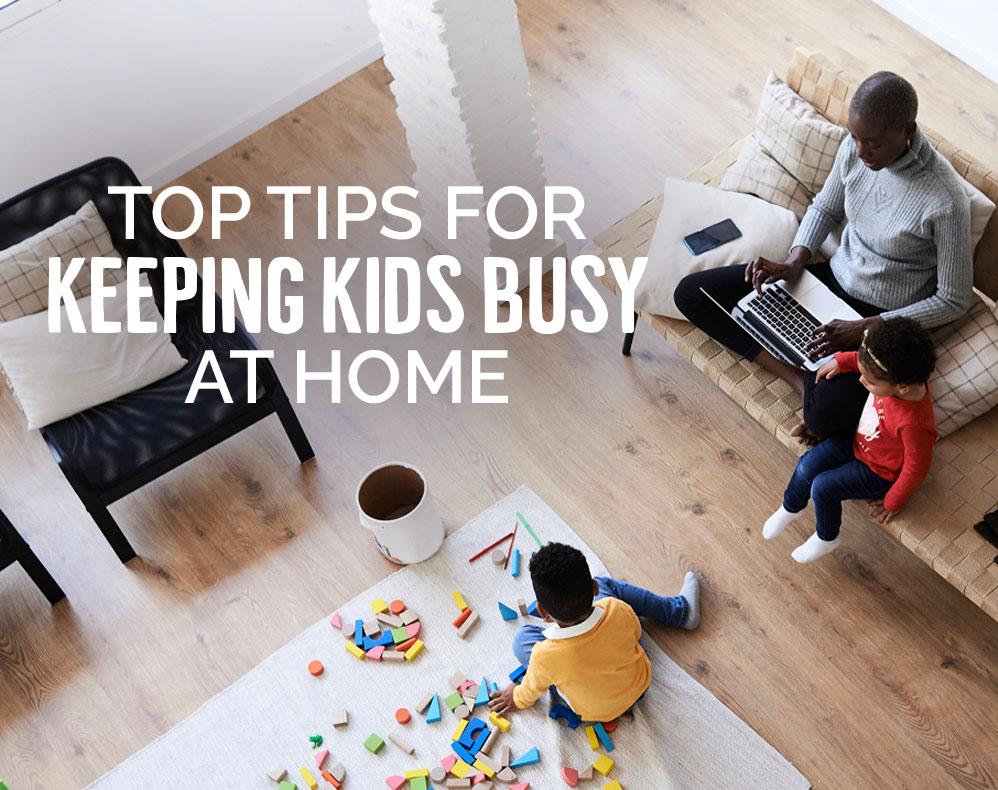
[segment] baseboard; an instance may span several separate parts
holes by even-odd
[[[998,59],[995,55],[995,50],[989,55],[968,46],[953,35],[940,28],[935,23],[907,7],[903,0],[873,0],[881,7],[951,53],[958,58],[994,82],[998,83]]]
[[[138,174],[143,183],[157,189],[167,184],[263,127],[382,57],[381,45],[376,38],[364,43],[341,59],[335,66],[307,78],[299,85],[277,100],[251,110],[244,116],[178,155],[172,156],[169,160]]]

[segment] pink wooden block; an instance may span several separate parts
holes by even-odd
[[[396,776],[391,776],[386,779],[386,785],[392,790],[399,790],[407,781],[404,777],[395,775]]]
[[[321,770],[324,764],[329,756],[329,749],[324,749],[314,755],[315,761],[317,768]]]
[[[455,755],[451,754],[440,760],[440,764],[446,771],[450,772],[450,771],[456,763],[457,759]]]
[[[472,686],[477,684],[474,680],[466,680],[460,684],[457,689],[462,696]]]
[[[518,783],[510,785],[510,790],[529,790],[530,786],[529,783]]]
[[[341,617],[339,612],[336,612],[330,620],[330,625],[337,629],[342,629],[342,622]]]
[[[421,625],[418,621],[413,623],[405,626],[409,639],[414,638],[420,633]]]
[[[385,647],[381,645],[377,645],[370,650],[366,653],[368,660],[381,661],[385,650]]]

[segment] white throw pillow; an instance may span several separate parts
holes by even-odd
[[[722,266],[747,263],[759,256],[781,261],[786,257],[798,227],[798,222],[793,212],[751,196],[668,177],[665,183],[663,202],[649,249],[647,266],[635,292],[635,305],[640,310],[681,319],[685,318],[676,307],[673,296],[676,285],[686,274]],[[694,257],[683,244],[684,237],[725,219],[732,219],[742,233],[742,237]]]
[[[725,174],[720,185],[722,189],[752,194],[774,204],[791,209],[800,219],[813,198],[822,187],[834,163],[835,155],[846,132],[843,128],[827,120],[811,105],[770,72],[763,90],[754,130],[743,146],[736,161]]]
[[[64,269],[72,257],[91,258],[95,256],[118,257],[107,229],[102,220],[93,201],[89,201],[73,214],[32,236],[0,252],[0,321],[8,321],[48,309],[49,257],[62,256]],[[88,261],[83,267],[71,286],[74,295],[79,299],[90,295],[91,273]],[[125,275],[124,269],[105,271],[105,283],[112,284],[124,281]]]
[[[969,313],[958,321],[934,331],[932,335],[936,344],[937,366],[928,384],[934,400],[936,424],[941,438],[998,406],[998,321],[993,310],[980,298],[976,297]]]
[[[989,221],[996,208],[995,204],[982,191],[965,179],[962,179],[964,187],[970,201],[971,229],[971,249],[975,250],[985,231]]]
[[[120,284],[114,297],[104,300],[105,321],[121,321],[122,332],[108,334],[72,333],[64,307],[61,333],[49,333],[47,310],[0,324],[0,360],[30,429],[39,428],[146,386],[181,369],[186,363],[163,329],[163,320],[152,297],[141,299],[141,320],[157,322],[157,332],[146,334],[126,332],[126,288]],[[90,297],[77,301],[85,325],[90,328]],[[147,278],[142,274],[141,285],[148,286]]]

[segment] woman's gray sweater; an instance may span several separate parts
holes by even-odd
[[[927,329],[949,323],[966,313],[972,302],[973,265],[971,244],[969,199],[953,166],[939,154],[917,128],[909,150],[888,167],[873,172],[861,162],[851,136],[844,137],[827,181],[806,212],[793,245],[807,247],[814,255],[830,231],[847,218],[841,245],[829,261],[835,277],[847,293],[860,300],[884,309],[883,318],[910,317]]]

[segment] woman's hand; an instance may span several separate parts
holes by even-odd
[[[859,346],[865,331],[872,328],[874,322],[879,322],[881,318],[877,317],[855,320],[833,320],[814,329],[813,334],[813,339],[806,344],[805,351],[810,354],[812,359],[819,359],[837,351],[854,350]]]
[[[883,504],[883,499],[869,503],[869,514],[872,519],[881,525],[885,525],[893,519],[896,513],[886,509]]]
[[[500,691],[491,692],[488,706],[489,710],[500,716],[516,711],[517,709],[513,700],[513,692],[517,685],[512,683]]]
[[[816,374],[816,381],[819,381],[823,379],[830,379],[838,375],[842,371],[837,360],[833,358],[833,359],[821,366]]]
[[[789,262],[779,263],[760,257],[754,260],[746,267],[745,278],[746,282],[750,282],[752,286],[757,292],[761,293],[763,285],[783,279],[790,283],[795,281],[800,277],[804,265]]]

